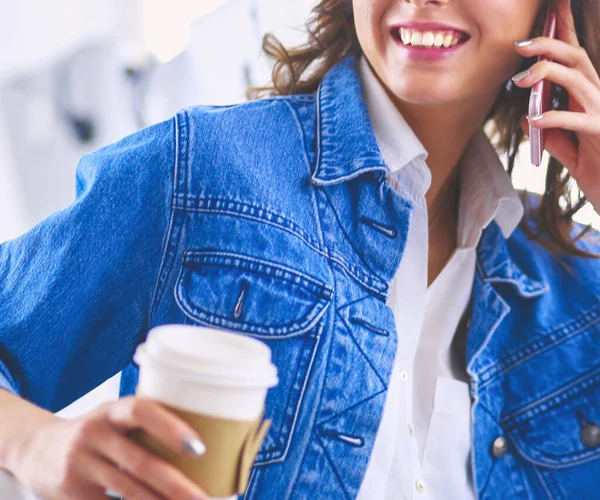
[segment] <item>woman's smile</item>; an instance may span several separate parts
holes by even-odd
[[[436,23],[420,23],[412,22],[394,26],[390,30],[392,40],[407,54],[410,60],[418,60],[435,61],[449,58],[458,52],[468,42],[471,37],[467,32]]]

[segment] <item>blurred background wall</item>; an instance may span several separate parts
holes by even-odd
[[[228,104],[242,101],[248,84],[266,83],[271,67],[260,50],[263,33],[273,31],[287,44],[299,43],[305,39],[301,28],[308,16],[313,0],[0,0],[0,242],[17,236],[51,213],[69,204],[74,194],[74,170],[81,155],[116,140],[140,128],[169,118],[181,108],[196,104]],[[77,415],[117,395],[118,381],[115,377],[62,412],[65,417]],[[545,168],[536,169],[529,164],[529,154],[525,149],[515,175],[517,187],[541,193]],[[597,223],[598,218],[589,206],[579,216],[580,221]],[[0,498],[13,498],[12,494],[2,492],[0,483]]]
[[[20,0],[16,2],[0,1],[0,185],[0,241],[14,238],[53,212],[69,204],[74,195],[74,172],[79,158],[85,153],[117,140],[143,127],[169,118],[181,108],[197,104],[227,104],[244,101],[245,88],[250,84],[267,82],[271,67],[260,51],[263,33],[273,31],[289,44],[304,40],[300,29],[308,16],[312,0],[228,0]],[[73,416],[117,395],[117,377],[62,412],[63,416]]]

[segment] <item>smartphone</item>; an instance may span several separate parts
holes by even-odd
[[[534,116],[544,113],[552,108],[552,83],[544,79],[533,86],[530,96],[529,103],[529,116]],[[541,163],[545,144],[545,134],[544,130],[529,125],[529,133],[531,149],[531,162],[538,167]],[[555,38],[557,35],[557,17],[555,5],[549,4],[548,8],[543,35],[550,38]],[[539,56],[537,61],[548,60],[552,60],[545,56]]]

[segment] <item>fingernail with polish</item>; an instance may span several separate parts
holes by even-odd
[[[533,39],[525,39],[527,40],[517,41],[513,42],[515,46],[520,47],[524,47],[532,44],[533,43]]]
[[[531,121],[536,121],[541,119],[545,115],[541,114],[540,115],[536,115],[530,116],[527,118]]]
[[[184,451],[193,456],[199,457],[203,455],[206,451],[206,446],[198,439],[194,437],[186,437],[182,442],[182,446]]]
[[[531,74],[531,70],[525,70],[527,71],[523,71],[513,76],[512,79],[513,82],[516,83],[522,80]]]

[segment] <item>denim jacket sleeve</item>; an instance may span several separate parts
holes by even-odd
[[[130,362],[136,346],[146,334],[169,226],[176,143],[176,123],[172,120],[142,130],[116,143],[82,157],[77,168],[75,201],[68,207],[52,215],[21,237],[0,245],[0,385],[51,411],[59,410],[119,371]]]

